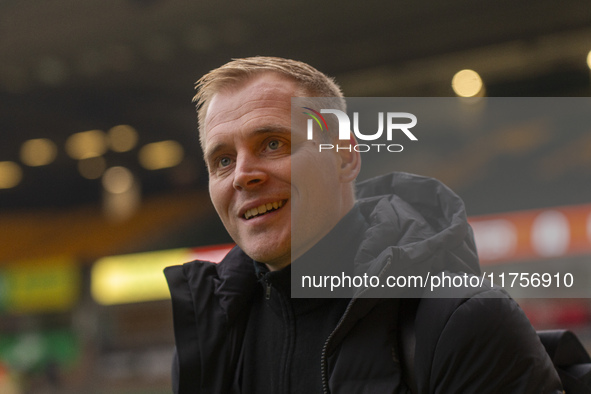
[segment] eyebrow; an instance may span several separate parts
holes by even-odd
[[[272,134],[291,135],[291,128],[280,125],[268,125],[257,128],[249,132],[249,136],[259,136],[261,135]],[[206,163],[218,152],[225,149],[228,144],[222,142],[213,146],[212,148],[205,151],[204,156]]]

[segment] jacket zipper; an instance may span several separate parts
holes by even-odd
[[[326,341],[323,347],[321,357],[321,371],[323,390],[323,394],[329,394],[329,391],[327,377],[327,368],[326,353],[328,345],[331,340],[335,334],[342,325],[346,318],[346,317],[356,300],[357,299],[352,299],[348,305],[341,319],[335,328],[329,336]]]
[[[265,299],[268,300],[270,299],[271,295],[271,284],[265,274],[261,273],[259,273],[258,277],[260,281],[262,281],[264,282],[265,290]]]
[[[329,390],[327,378],[327,365],[326,354],[328,346],[335,334],[343,324],[354,303],[366,290],[363,290],[357,297],[352,299],[348,305],[342,317],[337,325],[325,342],[322,350],[321,359],[321,373],[323,389],[323,394],[329,394]],[[391,257],[387,257],[386,262],[383,268],[378,275],[380,277],[383,275],[389,266],[392,260]]]
[[[265,281],[265,296],[266,300],[269,300],[271,296],[271,283],[269,283],[266,279]]]

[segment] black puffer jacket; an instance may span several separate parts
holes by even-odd
[[[535,332],[517,304],[500,290],[484,287],[458,293],[456,298],[423,298],[416,311],[415,330],[416,335],[415,374],[419,393],[561,393],[559,379]],[[356,257],[356,272],[384,276],[449,272],[479,274],[479,269],[471,229],[467,223],[462,201],[442,184],[432,179],[401,173],[395,173],[358,184],[358,204],[369,225]],[[257,283],[252,260],[238,248],[234,248],[220,264],[197,262],[167,268],[165,272],[171,291],[177,352],[173,370],[174,393],[238,393],[238,374],[242,341],[251,298]],[[403,293],[382,293],[380,288],[361,290],[350,302],[340,322],[324,344],[321,366],[325,393],[406,393],[410,391],[402,378],[399,345],[398,320],[400,303],[408,302]]]

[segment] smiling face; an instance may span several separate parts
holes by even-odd
[[[343,154],[327,152],[318,153],[318,142],[305,140],[304,126],[292,133],[291,118],[291,97],[303,95],[295,82],[276,73],[266,72],[254,76],[235,86],[216,93],[210,101],[204,123],[204,155],[209,171],[209,191],[214,206],[228,232],[237,244],[252,258],[267,265],[271,270],[283,268],[306,251],[328,232],[353,205],[350,177],[342,176]],[[292,236],[292,214],[294,219]],[[292,178],[292,164],[295,172]]]

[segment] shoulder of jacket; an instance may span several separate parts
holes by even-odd
[[[192,261],[179,265],[172,266],[164,268],[164,273],[170,283],[169,277],[176,277],[178,280],[188,282],[189,285],[201,283],[205,280],[209,280],[216,278],[223,280],[227,277],[234,277],[239,278],[245,276],[249,276],[254,270],[252,267],[252,260],[246,256],[242,250],[236,246],[218,263],[209,261],[197,260]]]
[[[437,373],[433,368],[437,368],[455,358],[458,354],[475,351],[485,358],[494,356],[494,353],[510,348],[515,349],[520,340],[525,348],[536,348],[537,335],[519,305],[503,290],[494,286],[482,289],[474,289],[464,297],[448,298],[423,298],[417,307],[415,324],[416,338],[416,365],[421,367],[417,372],[417,377],[430,377]]]
[[[216,264],[209,262],[195,260],[191,262],[185,263],[181,265],[169,266],[164,269],[164,274],[169,286],[169,288],[172,292],[179,288],[186,287],[192,287],[198,284],[201,284],[209,278],[218,277]]]
[[[421,299],[416,312],[416,322],[417,336],[426,337],[435,342],[452,319],[471,317],[476,318],[484,315],[491,319],[500,318],[509,311],[519,308],[517,304],[503,289],[496,287],[485,287],[455,290],[451,293],[446,293],[444,297],[437,297],[437,293],[429,295],[430,297]],[[477,323],[470,318],[464,323],[468,326]]]
[[[470,392],[494,393],[500,391],[500,387],[510,386],[515,388],[512,392],[529,393],[555,392],[560,385],[554,368],[534,329],[518,304],[502,290],[498,288],[489,288],[462,299],[450,299],[428,300],[417,311],[416,366],[422,366],[417,372],[417,376],[443,392],[458,392],[460,387],[471,387]]]

